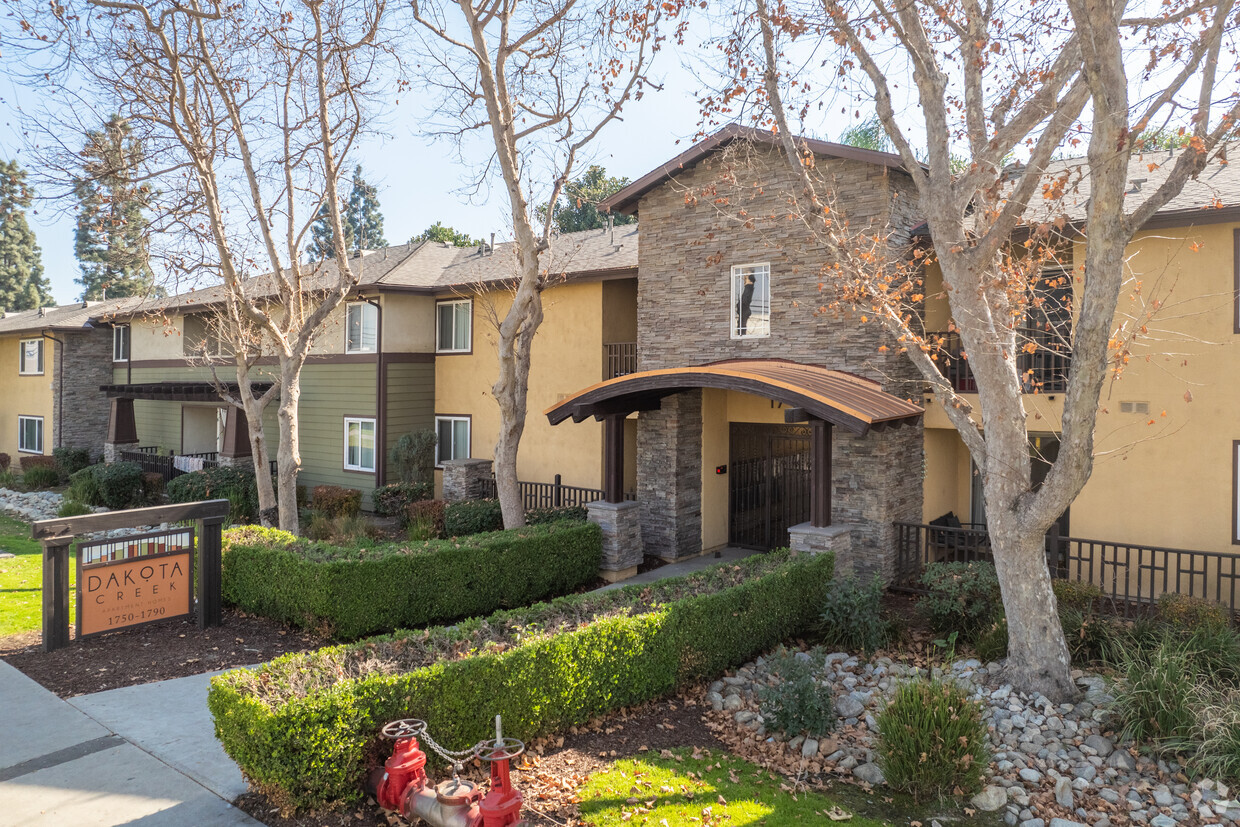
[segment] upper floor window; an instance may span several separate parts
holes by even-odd
[[[358,302],[347,305],[346,324],[346,353],[373,353],[377,351],[378,338],[378,307],[372,304],[363,302]]]
[[[200,314],[192,314],[184,317],[184,354],[189,357],[214,357],[227,355],[228,351],[218,329],[219,319]]]
[[[472,319],[472,300],[468,299],[442,301],[437,303],[437,353],[467,353],[471,351],[472,339],[471,323]]]
[[[130,327],[127,325],[117,325],[112,328],[113,332],[113,362],[119,362],[128,361],[130,354]]]
[[[436,465],[441,466],[444,461],[456,459],[470,458],[471,417],[451,416],[436,416],[437,439],[436,456]]]
[[[20,360],[19,373],[25,375],[38,375],[44,373],[44,340],[40,338],[20,341]]]
[[[18,446],[18,451],[28,453],[43,454],[43,439],[44,435],[43,422],[43,416],[18,416],[19,429]]]
[[[770,337],[771,294],[770,289],[770,265],[766,263],[736,265],[731,268],[731,339]]]

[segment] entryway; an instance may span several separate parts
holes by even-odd
[[[729,484],[729,544],[737,547],[765,550],[787,546],[789,542],[788,528],[810,520],[811,498],[811,460],[810,449],[811,429],[807,426],[749,423],[730,423]]]

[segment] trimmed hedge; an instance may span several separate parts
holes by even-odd
[[[257,481],[254,469],[226,466],[216,466],[174,477],[166,486],[166,493],[170,502],[175,503],[215,499],[229,499],[231,504],[230,519],[235,523],[254,521],[258,516],[258,504]]]
[[[407,510],[412,503],[431,499],[433,495],[433,483],[402,483],[390,484],[376,488],[372,495],[375,513],[384,517],[397,517],[404,521],[407,517]]]
[[[688,576],[606,592],[574,596],[477,621],[285,656],[253,670],[235,670],[212,680],[208,701],[222,745],[254,785],[285,810],[359,799],[369,756],[378,756],[377,731],[387,721],[410,716],[426,720],[436,740],[455,750],[474,744],[493,733],[494,715],[502,714],[506,734],[523,739],[581,724],[603,713],[667,695],[680,687],[734,668],[781,641],[809,629],[831,581],[834,560],[830,555],[794,557],[787,551],[752,557],[737,565],[725,564]]]
[[[361,490],[332,485],[320,485],[312,488],[311,501],[311,509],[321,513],[328,517],[354,517],[359,515],[361,511],[362,494]]]
[[[444,520],[444,535],[448,537],[463,537],[474,534],[497,531],[503,529],[503,519],[499,499],[478,499],[451,502],[446,504]]]
[[[348,548],[312,543],[287,544],[251,543],[228,531],[223,564],[223,599],[249,612],[308,627],[329,625],[339,638],[354,639],[364,635],[482,615],[573,591],[597,578],[601,557],[601,532],[594,524],[557,524],[467,537],[458,542],[430,541],[419,544],[397,544],[368,548]]]
[[[123,509],[143,505],[147,500],[147,492],[144,486],[144,473],[139,465],[127,461],[89,466],[78,471],[71,476],[66,496],[86,505],[106,507],[110,509]]]

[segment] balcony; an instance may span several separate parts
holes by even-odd
[[[1036,344],[1036,350],[1031,353],[1022,351],[1017,358],[1017,366],[1021,377],[1024,393],[1061,393],[1066,391],[1069,377],[1072,357],[1070,348],[1055,331],[1035,328],[1023,328],[1017,333],[1020,342]],[[966,358],[962,354],[962,344],[958,333],[954,332],[926,333],[927,341],[937,341],[942,338],[942,349],[935,357],[941,371],[958,393],[977,393],[977,385]]]
[[[609,380],[637,372],[637,342],[618,343],[604,344],[604,380]]]

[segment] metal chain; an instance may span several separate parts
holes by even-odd
[[[448,750],[437,743],[430,735],[428,731],[424,731],[421,735],[421,739],[422,743],[426,744],[441,757],[452,764],[456,768],[460,768],[462,765],[461,759],[476,757],[478,753],[478,749],[476,745],[466,750],[458,751]]]

